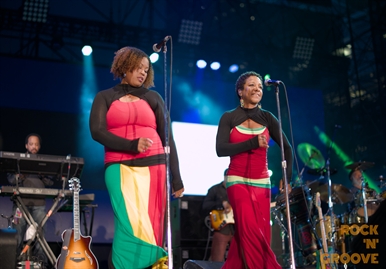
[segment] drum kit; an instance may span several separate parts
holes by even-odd
[[[366,223],[371,216],[376,212],[381,202],[386,199],[386,190],[379,194],[365,184],[362,176],[362,172],[374,166],[374,163],[366,162],[357,162],[344,166],[351,171],[360,170],[362,184],[360,188],[353,192],[354,188],[349,189],[341,184],[331,184],[330,176],[336,174],[338,170],[325,167],[326,163],[322,155],[318,149],[309,144],[303,143],[298,146],[298,154],[304,163],[308,168],[307,173],[314,176],[320,176],[317,180],[309,181],[304,184],[293,187],[288,196],[290,216],[291,229],[297,232],[297,238],[293,239],[294,249],[300,252],[303,257],[303,265],[315,264],[317,261],[315,253],[322,247],[323,238],[327,240],[328,246],[336,253],[345,253],[350,251],[348,239],[339,235],[339,230],[342,225],[348,225]],[[282,231],[282,246],[283,255],[286,256],[285,240],[287,229],[285,196],[283,192],[276,197],[276,207],[272,208],[272,212]],[[325,206],[325,211],[322,218],[324,221],[322,222],[316,211],[315,197],[316,193]],[[332,209],[332,205],[336,205],[346,207],[348,211],[336,216]],[[379,186],[382,190],[386,187],[381,176]],[[304,167],[299,176],[298,181],[302,182],[301,177]],[[324,229],[320,229],[323,222]],[[326,183],[326,177],[329,177]],[[323,237],[322,231],[325,233]]]

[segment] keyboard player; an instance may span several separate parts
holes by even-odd
[[[36,174],[20,174],[8,173],[7,178],[10,184],[16,185],[16,180],[18,177],[18,186],[21,187],[40,188],[44,188],[47,186],[52,186],[54,183],[50,177]],[[45,197],[22,197],[21,199],[34,220],[39,225],[46,215],[45,201]],[[28,228],[28,224],[23,216],[23,214],[14,202],[13,211],[14,216],[13,221],[13,228],[15,228],[17,232],[17,255],[19,255],[23,248],[25,234]],[[37,154],[41,147],[41,138],[37,133],[28,134],[25,140],[25,147],[28,153],[33,154]],[[37,240],[36,239],[31,253],[31,255],[35,258],[30,260],[41,262],[44,267],[47,263],[47,258],[45,253]],[[28,257],[21,257],[21,260],[25,260]],[[41,235],[44,236],[44,226]]]

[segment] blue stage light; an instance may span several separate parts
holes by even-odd
[[[84,56],[88,56],[91,55],[91,54],[93,50],[91,46],[87,45],[85,45],[84,47],[83,45],[82,52]]]
[[[212,62],[210,66],[212,70],[218,70],[221,66],[219,62]]]
[[[149,56],[151,63],[153,63],[157,62],[159,58],[159,54],[157,53],[153,53]]]
[[[239,70],[239,66],[236,64],[234,64],[229,67],[229,72],[234,73],[238,71]]]
[[[196,66],[201,69],[205,68],[207,64],[206,61],[202,60],[198,60],[196,63]]]

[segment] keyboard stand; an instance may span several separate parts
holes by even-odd
[[[52,206],[48,211],[46,215],[43,219],[40,224],[36,224],[36,223],[29,212],[27,208],[24,204],[18,192],[16,192],[12,198],[21,211],[26,220],[27,224],[34,226],[35,232],[31,239],[28,240],[22,251],[19,256],[19,258],[28,251],[32,243],[36,238],[40,244],[44,252],[47,256],[48,260],[54,267],[57,259],[41,232],[44,225],[48,219],[55,211],[55,209],[60,201],[63,199],[64,195],[62,191],[60,191]]]

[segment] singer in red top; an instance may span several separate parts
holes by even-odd
[[[164,239],[164,221],[166,206],[166,158],[164,149],[166,140],[165,128],[169,128],[170,166],[172,185],[172,192],[175,197],[181,197],[184,190],[180,174],[177,152],[169,124],[165,127],[165,115],[169,118],[168,112],[164,110],[164,103],[162,97],[155,91],[147,89],[154,86],[154,73],[149,57],[141,50],[131,47],[124,47],[116,52],[111,68],[111,72],[115,77],[120,79],[121,83],[109,89],[99,92],[94,99],[90,115],[90,129],[93,139],[105,146],[105,180],[114,213],[115,230],[112,251],[112,263],[109,268],[123,269],[130,268],[166,268],[167,254],[163,247]]]
[[[216,150],[219,157],[230,156],[230,161],[226,185],[229,201],[233,209],[235,222],[235,233],[223,269],[249,268],[258,269],[279,269],[282,267],[277,263],[275,255],[270,246],[271,235],[270,224],[270,218],[271,184],[268,169],[267,151],[270,138],[280,145],[280,130],[277,118],[270,112],[261,108],[260,104],[263,94],[262,76],[254,72],[246,72],[240,76],[236,82],[236,93],[240,101],[240,106],[223,114],[220,120],[216,140]],[[287,177],[289,181],[292,176],[292,165],[293,159],[292,148],[283,132],[285,158],[287,162]]]

